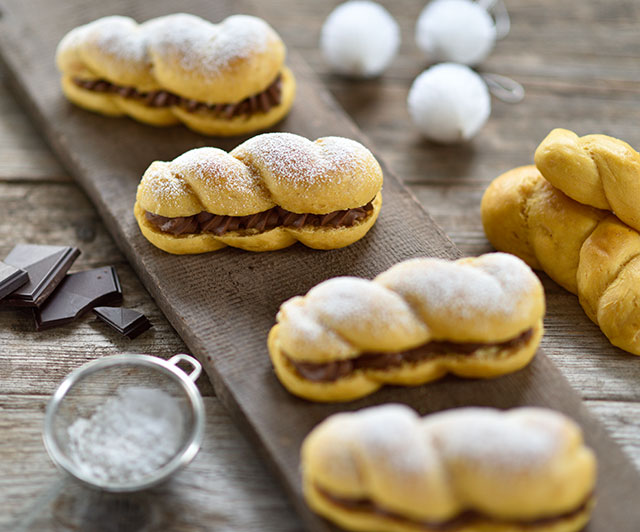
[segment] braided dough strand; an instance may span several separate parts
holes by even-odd
[[[579,297],[580,303],[587,314],[602,330],[612,344],[634,354],[640,354],[640,262],[640,233],[626,225],[608,212],[584,205],[573,200],[551,185],[534,166],[524,166],[512,170],[500,176],[489,186],[482,200],[482,217],[486,236],[496,249],[516,254],[534,268],[542,269],[556,282]]]
[[[559,413],[539,408],[520,408],[505,412],[486,408],[465,408],[443,412],[422,418],[406,406],[392,404],[331,416],[315,428],[304,441],[301,452],[304,493],[312,508],[347,528],[358,530],[421,530],[420,526],[394,526],[394,519],[385,519],[384,510],[416,522],[447,522],[468,509],[482,514],[487,519],[522,521],[556,517],[575,510],[589,499],[595,486],[596,464],[593,452],[584,445],[580,428],[572,421]],[[347,500],[369,500],[384,511],[367,514],[342,509],[326,498],[322,492]],[[588,512],[576,526],[558,530],[579,530],[588,519]]]
[[[568,196],[578,202],[615,213],[618,218],[635,229],[640,230],[640,208],[637,203],[640,196],[640,155],[627,143],[615,138],[604,135],[590,135],[579,137],[573,132],[563,129],[553,129],[535,151],[535,162],[538,169],[549,182]]]

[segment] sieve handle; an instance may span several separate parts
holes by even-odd
[[[195,382],[201,374],[202,368],[200,362],[193,357],[187,354],[182,353],[175,355],[168,360],[168,363],[173,365],[177,367],[178,363],[183,361],[187,363],[192,366],[192,371],[187,374],[190,379]]]

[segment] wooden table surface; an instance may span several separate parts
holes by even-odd
[[[15,530],[247,530],[276,531],[299,530],[301,526],[277,484],[222,409],[205,375],[198,382],[208,411],[204,446],[194,462],[167,484],[152,491],[153,499],[145,496],[107,497],[76,486],[54,469],[41,442],[43,411],[50,394],[67,373],[88,360],[125,351],[151,353],[165,358],[186,349],[122,257],[87,198],[65,173],[4,84],[0,84],[0,258],[19,242],[76,245],[83,250],[73,270],[115,264],[123,284],[125,306],[145,312],[155,328],[130,342],[88,316],[66,327],[36,334],[29,312],[0,310],[0,528]],[[481,69],[509,76],[523,83],[527,92],[524,102],[512,106],[493,100],[492,117],[476,139],[467,145],[443,147],[422,140],[407,118],[406,95],[412,80],[425,67],[413,41],[413,24],[424,2],[409,0],[383,1],[401,25],[403,40],[400,55],[382,79],[352,82],[330,75],[317,47],[321,24],[336,2],[276,0],[268,2],[268,19],[290,47],[298,49],[392,167],[466,255],[490,251],[481,229],[479,209],[480,198],[490,179],[513,166],[530,162],[537,143],[554,127],[566,127],[582,134],[594,132],[612,134],[640,147],[640,72],[637,67],[640,57],[640,3],[635,0],[570,0],[560,3],[553,0],[507,0],[513,27]],[[585,317],[577,301],[543,275],[548,303],[544,349],[640,467],[640,359],[611,349],[597,328]],[[420,170],[425,161],[438,161],[439,174],[426,175]],[[482,157],[488,150],[500,157]]]

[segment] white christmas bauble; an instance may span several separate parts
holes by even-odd
[[[408,110],[413,121],[424,136],[437,142],[450,143],[465,141],[474,136],[481,128],[489,117],[491,109],[490,95],[486,84],[478,74],[466,66],[454,63],[443,63],[432,67],[420,74],[414,81],[408,94]]]
[[[493,20],[486,10],[478,4],[470,0],[434,0],[425,7],[418,18],[415,36],[417,44],[431,62],[451,61],[468,65],[474,65],[483,61],[489,54],[494,46],[496,38],[496,28]]]
[[[375,2],[356,0],[341,4],[333,10],[326,20],[322,28],[320,43],[325,59],[333,70],[344,75],[367,78],[381,74],[396,55],[400,42],[400,31],[397,23],[385,8]]]

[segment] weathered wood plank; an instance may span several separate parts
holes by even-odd
[[[37,134],[33,125],[5,85],[1,68],[0,70],[0,126],[0,180],[5,181],[30,180],[69,181],[70,179],[41,137]]]

